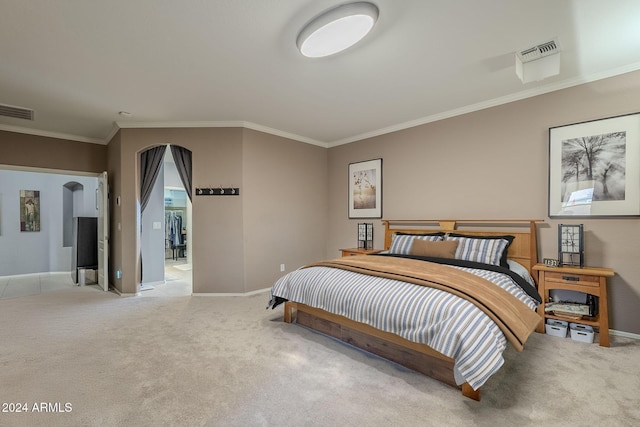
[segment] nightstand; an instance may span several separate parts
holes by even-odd
[[[531,268],[539,272],[538,289],[543,301],[538,307],[538,312],[543,320],[536,330],[544,334],[545,328],[544,324],[546,318],[565,320],[566,319],[544,312],[545,303],[549,301],[549,289],[560,289],[576,291],[597,296],[599,301],[598,314],[594,317],[585,317],[575,322],[599,328],[599,346],[609,347],[609,328],[608,317],[607,278],[615,275],[613,269],[597,267],[553,267],[542,264],[536,264]]]
[[[339,249],[342,253],[342,257],[358,255],[366,255],[378,253],[382,251],[381,249],[375,249],[353,248],[348,248],[346,249]]]

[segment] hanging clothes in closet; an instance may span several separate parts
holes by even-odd
[[[179,245],[184,245],[184,237],[182,233],[182,226],[183,222],[182,211],[165,211],[165,240],[167,245],[167,249],[171,249]]]

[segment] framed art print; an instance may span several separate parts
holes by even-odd
[[[349,183],[348,190],[349,218],[382,218],[382,158],[372,160],[349,164]]]
[[[549,217],[631,217],[640,216],[640,113],[626,115],[550,128],[549,133]]]
[[[40,232],[40,191],[32,190],[20,190],[20,232]]]

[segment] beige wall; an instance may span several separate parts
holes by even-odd
[[[193,196],[192,233],[193,293],[242,293],[270,287],[280,274],[279,267],[283,262],[289,269],[322,257],[327,226],[326,218],[327,150],[258,132],[236,128],[179,128],[175,129],[122,129],[109,145],[110,167],[120,178],[119,182],[114,178],[111,195],[121,197],[121,207],[114,207],[112,250],[114,268],[122,268],[122,280],[113,282],[120,291],[127,294],[139,291],[140,266],[138,261],[139,243],[136,231],[139,226],[138,212],[139,188],[139,154],[146,149],[159,144],[176,144],[191,150],[193,161],[193,187],[240,187],[240,196]],[[274,194],[273,188],[283,189],[282,193]],[[307,225],[308,220],[315,222],[315,227]],[[118,217],[122,227],[118,231]],[[298,242],[303,242],[309,247],[304,247]]]
[[[4,131],[0,131],[0,165],[20,166],[67,171],[98,173],[105,171],[107,166],[107,147],[103,145],[78,142],[59,139]]]
[[[640,219],[608,219],[550,220],[547,215],[548,128],[556,126],[640,111],[640,71],[617,77],[551,93],[457,117],[329,149],[329,216],[330,230],[327,246],[328,253],[336,253],[338,248],[356,245],[355,231],[357,220],[349,220],[347,213],[347,172],[349,163],[378,158],[383,158],[383,217],[391,219],[423,219],[454,218],[481,219],[546,219],[545,223],[539,227],[540,257],[557,258],[557,226],[559,222],[585,224],[586,260],[587,265],[612,267],[617,274],[610,282],[609,291],[610,325],[612,329],[638,334],[640,330],[640,266],[638,260],[638,242],[640,238]],[[375,247],[383,247],[383,230],[380,220],[375,220]]]
[[[325,243],[328,230],[327,183],[327,149],[245,129],[243,141],[245,260],[245,291],[269,288],[284,273],[280,272],[280,265],[285,264],[285,271],[290,271],[313,260],[325,258]]]
[[[119,166],[120,183],[114,182],[111,192],[114,198],[120,196],[120,230],[118,230],[117,211],[112,224],[112,232],[120,237],[113,239],[114,269],[122,269],[122,279],[113,283],[122,292],[127,294],[139,292],[140,282],[140,264],[139,259],[140,243],[138,238],[139,220],[139,156],[142,151],[160,144],[175,144],[191,150],[193,163],[192,178],[193,188],[215,186],[242,186],[242,150],[241,129],[218,128],[177,128],[173,129],[121,129],[118,135],[119,139],[110,142],[109,150],[114,143],[114,149],[120,153],[109,158]],[[242,292],[236,288],[243,283],[242,228],[242,197],[193,197],[192,235],[193,293]]]

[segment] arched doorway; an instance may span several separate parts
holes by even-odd
[[[141,185],[140,196],[141,215],[140,240],[142,273],[140,290],[144,296],[161,294],[170,295],[190,295],[192,291],[191,256],[191,150],[172,144],[164,144],[147,149],[140,154]]]

